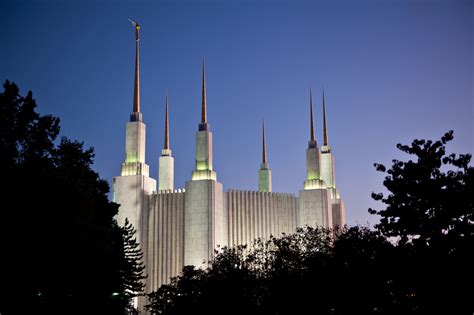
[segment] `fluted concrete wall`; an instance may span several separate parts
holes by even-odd
[[[169,283],[170,279],[178,275],[181,271],[183,266],[184,244],[184,219],[185,193],[180,191],[176,192],[166,191],[161,191],[149,197],[151,198],[149,217],[149,238],[150,240],[148,248],[148,267],[147,292],[155,291],[163,284]]]
[[[296,214],[298,206],[298,202],[297,197],[286,193],[278,193],[234,190],[230,190],[225,193],[225,205],[228,218],[228,237],[230,246],[242,244],[251,244],[255,238],[269,238],[270,235],[279,236],[283,233],[290,233],[295,231],[297,218]]]

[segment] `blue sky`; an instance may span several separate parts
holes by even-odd
[[[134,31],[127,18],[141,22],[141,101],[144,120],[147,125],[147,159],[152,177],[157,178],[157,162],[163,142],[165,92],[169,90],[170,118],[170,141],[175,159],[176,187],[183,187],[194,167],[194,139],[200,117],[201,59],[206,58],[208,117],[214,137],[214,167],[225,188],[256,189],[261,152],[261,119],[266,121],[268,158],[273,174],[273,191],[299,193],[305,178],[305,152],[309,135],[309,86],[313,89],[317,141],[322,142],[321,89],[325,88],[330,142],[335,156],[337,184],[346,203],[348,224],[375,223],[377,219],[367,213],[367,207],[376,205],[369,196],[372,191],[383,191],[383,176],[372,167],[374,162],[389,164],[393,158],[404,158],[395,148],[397,142],[407,143],[416,138],[438,139],[444,132],[453,129],[456,135],[448,151],[459,153],[473,153],[473,2],[460,0],[432,1],[342,1],[39,1],[0,1],[0,80],[16,81],[22,91],[32,90],[42,112],[61,117],[62,134],[94,147],[96,152],[95,169],[110,182],[112,177],[118,175],[124,156],[125,126],[132,108],[134,44]]]

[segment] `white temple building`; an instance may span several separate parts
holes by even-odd
[[[310,91],[310,137],[306,151],[306,179],[298,196],[288,193],[272,193],[272,174],[267,160],[265,142],[265,128],[263,124],[262,145],[262,161],[258,175],[258,191],[247,191],[234,189],[224,190],[213,167],[213,152],[211,128],[207,120],[205,67],[203,63],[202,76],[202,113],[196,136],[195,168],[184,188],[176,189],[174,185],[174,159],[169,143],[168,112],[168,97],[166,97],[165,136],[164,145],[159,162],[159,180],[149,177],[149,166],[145,163],[146,129],[140,109],[139,60],[139,27],[137,23],[136,39],[135,77],[133,111],[126,126],[125,156],[120,175],[113,178],[113,200],[120,205],[117,221],[122,225],[127,217],[137,231],[137,238],[143,249],[147,276],[146,293],[157,290],[162,284],[168,283],[171,277],[177,276],[185,265],[204,267],[213,257],[217,246],[231,246],[239,244],[249,244],[256,238],[267,238],[271,235],[278,236],[282,233],[293,233],[297,227],[310,226],[334,227],[345,225],[345,208],[336,186],[333,155],[328,142],[325,101],[323,93],[323,116],[324,134],[323,145],[319,147],[314,135],[312,95]]]

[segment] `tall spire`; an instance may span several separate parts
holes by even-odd
[[[166,102],[165,119],[165,133],[164,144],[164,148],[165,150],[169,150],[169,130],[168,113],[168,92],[167,90],[166,97]]]
[[[326,114],[325,101],[324,88],[323,90],[323,121],[324,137],[324,141],[323,145],[326,146],[328,146],[328,135],[327,131]]]
[[[262,119],[262,161],[259,172],[258,173],[258,188],[260,192],[271,192],[272,190],[272,180],[271,171],[267,162],[266,149],[265,123],[264,119],[263,121]]]
[[[168,108],[168,90],[166,90],[165,115],[165,124],[164,147],[162,151],[159,160],[159,164],[158,189],[161,191],[173,191],[174,187],[174,159],[171,152],[169,144],[169,131]]]
[[[266,150],[266,145],[265,128],[265,123],[263,119],[262,124],[262,163],[265,164],[267,163]]]
[[[312,91],[310,87],[310,141],[313,142],[315,141],[314,128],[313,108],[312,99]]]
[[[207,123],[206,104],[206,89],[205,70],[205,63],[203,59],[202,74],[202,109],[201,124],[205,124]]]
[[[129,20],[135,28],[136,42],[136,46],[135,67],[134,92],[133,107],[133,112],[135,113],[139,113],[140,111],[140,94],[139,73],[139,34],[140,26],[141,25],[136,22],[129,19]]]

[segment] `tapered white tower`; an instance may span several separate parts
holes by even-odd
[[[213,259],[215,253],[214,252],[218,245],[227,246],[227,216],[224,210],[223,187],[221,183],[217,182],[217,177],[216,173],[213,169],[212,158],[212,134],[207,120],[206,87],[205,66],[203,61],[202,76],[202,108],[201,119],[196,136],[196,158],[195,169],[192,174],[192,180],[186,183],[186,189],[184,219],[184,265],[193,265],[199,267],[206,267],[209,261]]]
[[[331,148],[328,143],[328,136],[326,116],[326,108],[324,90],[323,93],[323,145],[321,148],[321,178],[325,183],[326,187],[331,188],[336,188],[334,165],[334,161],[333,156],[331,152]]]
[[[262,161],[258,175],[258,190],[261,192],[271,192],[272,190],[272,174],[267,161],[266,148],[265,126],[265,122],[263,120],[262,125]]]
[[[206,89],[205,65],[203,61],[202,72],[202,106],[201,121],[196,136],[196,154],[195,169],[192,175],[192,180],[197,180],[208,179],[217,180],[216,172],[213,169],[212,139],[212,135],[207,119]]]
[[[331,199],[329,191],[327,190],[323,180],[320,177],[320,154],[314,134],[314,121],[313,114],[312,93],[310,89],[310,139],[306,153],[306,163],[307,167],[306,176],[306,180],[304,183],[304,190],[300,191],[300,207],[298,215],[298,226],[313,226],[332,227],[332,222]]]
[[[173,158],[169,143],[169,129],[168,106],[168,91],[166,95],[165,116],[165,126],[164,147],[162,151],[161,157],[159,159],[159,191],[172,191],[174,188],[174,158]]]
[[[335,173],[334,164],[334,157],[331,151],[328,141],[328,132],[326,116],[326,106],[324,90],[323,91],[323,138],[323,145],[321,148],[321,177],[330,193],[331,197],[333,224],[334,228],[338,226],[342,227],[346,224],[345,217],[345,208],[344,204],[336,187]]]
[[[122,226],[127,218],[137,231],[137,239],[141,244],[145,239],[143,234],[147,224],[147,217],[144,210],[148,205],[145,196],[150,194],[156,191],[156,180],[149,178],[149,167],[145,162],[145,152],[146,126],[143,122],[140,110],[140,94],[139,71],[139,37],[140,25],[134,21],[135,31],[135,44],[136,48],[135,61],[135,71],[134,86],[133,107],[130,119],[126,126],[125,153],[125,160],[122,164],[121,169],[121,176],[113,177],[113,201],[121,205],[117,217],[118,224]]]
[[[310,88],[310,139],[308,143],[308,147],[306,151],[306,180],[304,184],[304,189],[306,190],[324,188],[324,182],[320,178],[320,155],[317,143],[315,139],[314,130],[313,104],[312,101],[312,92]]]

